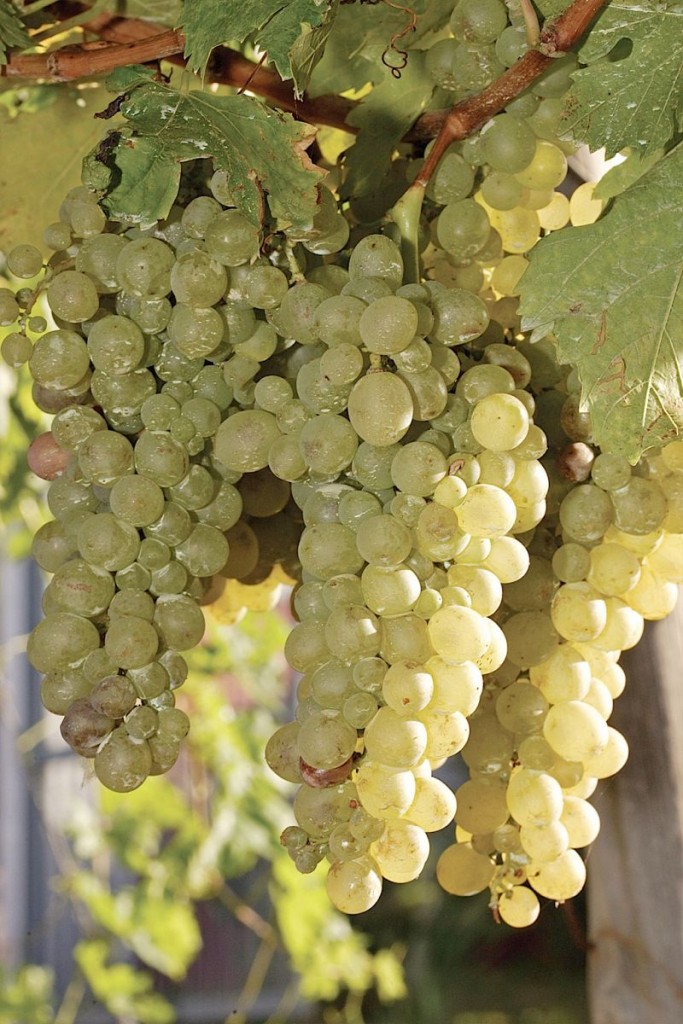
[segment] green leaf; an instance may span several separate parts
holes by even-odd
[[[580,61],[588,66],[574,74],[563,125],[572,137],[596,149],[604,146],[609,157],[628,145],[645,155],[665,145],[680,125],[683,111],[683,5],[669,0],[612,0],[591,29],[579,53]]]
[[[299,37],[322,23],[328,9],[330,0],[251,0],[247,3],[242,0],[184,0],[181,25],[186,37],[185,54],[193,71],[203,73],[211,51],[216,45],[233,40],[242,45],[250,36],[260,48],[268,53],[269,61],[275,65],[282,78],[292,78],[290,54]]]
[[[197,90],[182,94],[164,84],[136,79],[140,69],[126,69],[133,86],[120,108],[127,127],[109,144],[92,152],[83,170],[87,184],[102,189],[102,173],[105,163],[112,175],[102,205],[112,219],[148,227],[167,215],[178,192],[181,162],[212,156],[215,168],[225,170],[237,206],[256,226],[262,222],[264,197],[266,193],[272,214],[284,222],[309,223],[314,213],[318,199],[317,184],[322,173],[315,169],[304,151],[315,131],[308,125],[295,122],[291,116],[269,109],[257,99],[243,95],[219,96]],[[121,84],[120,74],[115,83]]]
[[[662,150],[658,150],[646,157],[642,157],[638,152],[630,152],[623,162],[611,168],[597,184],[593,194],[595,199],[608,200],[624,192],[646,173],[662,158],[663,154]]]
[[[313,71],[322,57],[338,11],[338,0],[333,0],[321,24],[314,28],[307,27],[295,42],[290,51],[291,72],[297,97],[301,96],[308,86]]]
[[[521,281],[523,329],[534,329],[539,337],[554,331],[561,360],[575,365],[582,383],[582,398],[590,410],[596,441],[605,449],[636,461],[643,450],[666,443],[683,428],[683,226],[680,207],[683,188],[683,143],[614,201],[608,213],[596,224],[557,232],[544,239],[531,253],[530,264]]]
[[[396,37],[411,23],[411,11],[417,16],[415,31],[409,32],[399,40],[397,45],[410,52],[408,67],[413,58],[413,50],[423,43],[426,36],[446,25],[453,9],[453,0],[414,0],[407,9],[399,5],[380,4],[341,5],[331,30],[324,53],[312,76],[309,91],[312,96],[358,90],[370,82],[377,83],[390,75],[389,69],[382,63],[382,57]]]
[[[364,98],[348,117],[347,122],[360,130],[354,144],[347,152],[345,158],[347,175],[344,185],[344,195],[358,197],[373,193],[388,171],[393,151],[403,136],[429,102],[434,88],[432,81],[424,72],[424,53],[414,51],[399,80],[389,75]]]
[[[29,242],[43,249],[42,234],[46,225],[57,220],[59,205],[68,190],[80,184],[81,163],[84,155],[101,135],[102,128],[100,122],[93,120],[93,114],[106,103],[104,88],[98,87],[79,90],[67,85],[49,86],[54,101],[31,113],[21,113],[13,119],[7,107],[0,106],[0,131],[5,149],[0,165],[0,250],[6,250],[17,244]]]
[[[106,964],[110,949],[106,940],[93,940],[80,941],[74,948],[74,958],[84,975],[94,995],[103,1006],[118,1019],[124,1017],[129,1019],[144,1020],[146,1024],[172,1024],[176,1017],[173,1007],[162,995],[154,992],[154,982],[151,975],[126,963]]]
[[[53,970],[33,964],[24,964],[13,975],[7,974],[0,966],[0,1024],[53,1024],[54,1016],[52,1007],[54,980]]]
[[[138,18],[155,22],[162,25],[173,27],[177,24],[181,9],[181,0],[118,0],[115,6],[117,15],[132,18]]]
[[[31,46],[31,40],[20,18],[17,10],[9,0],[0,0],[0,65],[7,64],[7,50],[11,48],[24,49]]]
[[[125,942],[147,965],[176,980],[182,980],[201,947],[201,936],[191,902],[179,894],[158,894],[158,887],[153,880],[140,881],[136,886],[125,887],[114,893],[97,877],[84,871],[73,873],[67,883],[71,892],[86,905],[93,918],[113,935]]]

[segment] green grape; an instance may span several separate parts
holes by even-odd
[[[171,288],[170,273],[175,261],[172,249],[163,242],[155,238],[143,237],[130,242],[121,249],[117,258],[116,271],[120,287],[127,292],[140,297],[160,299],[167,295]]]
[[[111,601],[109,608],[109,614],[110,618],[120,615],[127,616],[133,616],[151,622],[154,614],[154,602],[150,594],[144,591],[131,588],[118,591]]]
[[[127,522],[117,518],[111,513],[101,513],[90,517],[80,525],[77,535],[78,548],[83,559],[93,565],[112,571],[123,569],[130,565],[136,558],[140,544],[140,540],[137,530]]]
[[[64,519],[74,512],[83,511],[94,512],[100,503],[93,492],[92,487],[81,481],[74,481],[62,476],[51,482],[47,497],[50,510],[56,519]]]
[[[454,68],[454,64],[457,53],[457,43],[454,39],[446,38],[436,42],[426,51],[425,69],[436,85],[447,90],[455,90],[457,86]]]
[[[49,673],[42,678],[40,689],[41,702],[47,711],[64,716],[74,702],[87,697],[92,690],[92,683],[81,668],[70,668],[63,671]]]
[[[162,489],[153,481],[147,477],[135,475],[120,476],[113,485],[110,496],[110,507],[112,512],[116,517],[125,521],[136,527],[146,527],[157,521],[164,511],[164,495]]]
[[[359,331],[364,344],[369,351],[374,353],[392,355],[403,350],[412,340],[417,330],[418,322],[417,310],[410,300],[396,296],[389,296],[375,300],[365,309],[359,321]]]
[[[299,753],[304,762],[314,768],[326,770],[340,766],[350,758],[356,746],[357,732],[343,718],[338,711],[324,710],[312,715],[302,724],[297,737],[297,742]]]
[[[491,858],[475,851],[469,843],[456,843],[446,848],[437,861],[436,872],[438,882],[445,891],[455,895],[473,895],[487,889],[495,873],[495,866]]]
[[[139,787],[152,771],[152,753],[148,744],[144,741],[135,741],[128,733],[124,726],[114,729],[107,741],[95,755],[95,772],[100,782],[106,787],[116,792],[129,792]]]
[[[107,316],[93,324],[88,335],[88,350],[90,359],[94,367],[108,374],[129,373],[138,367],[144,354],[144,339],[141,330],[133,321],[121,316]]]
[[[362,605],[352,605],[344,607],[337,607],[332,610],[324,627],[324,641],[329,652],[337,658],[348,662],[357,657],[372,657],[378,653],[380,642],[379,623],[374,614]]]
[[[86,657],[91,651],[99,647],[99,635],[95,626],[86,617],[68,612],[56,612],[46,616],[32,631],[28,638],[27,652],[29,660],[37,670],[44,673],[62,670]]]
[[[209,356],[220,346],[224,338],[225,324],[219,312],[213,308],[198,308],[194,305],[183,302],[177,302],[172,311],[168,325],[168,336],[180,352],[192,359]]]
[[[301,430],[298,442],[301,455],[310,473],[315,476],[324,477],[334,476],[352,463],[358,444],[358,438],[351,424],[343,417],[331,414],[322,414],[308,421]]]
[[[367,755],[370,759],[390,767],[404,769],[417,764],[424,755],[428,739],[427,730],[423,723],[416,719],[399,716],[394,710],[388,707],[381,707],[366,728],[364,736]]]
[[[326,876],[326,889],[331,902],[339,910],[345,913],[361,913],[371,908],[378,901],[382,887],[382,877],[374,860],[367,855],[347,860],[334,862]]]
[[[455,147],[451,146],[446,151],[439,163],[428,187],[428,194],[439,206],[457,202],[466,199],[471,193],[474,181],[474,172],[472,168],[457,151]]]
[[[77,545],[61,522],[49,521],[38,529],[33,539],[32,546],[32,555],[38,566],[48,572],[56,572],[77,550]]]
[[[228,557],[229,545],[224,533],[210,525],[199,523],[192,530],[188,537],[174,548],[177,560],[193,575],[202,578],[211,576],[222,570],[226,563]]]
[[[378,447],[387,447],[395,444],[407,431],[411,423],[413,411],[413,400],[405,383],[393,374],[380,372],[370,372],[355,383],[348,399],[348,413],[351,424],[358,435],[364,441]]]
[[[92,484],[107,488],[112,487],[117,480],[132,472],[134,457],[133,447],[127,438],[113,431],[102,431],[96,430],[83,442],[78,451],[78,464],[83,477]]]
[[[209,225],[216,215],[221,212],[221,205],[214,199],[207,196],[199,196],[190,201],[184,209],[181,216],[181,223],[186,235],[192,238],[203,238]]]
[[[481,135],[481,148],[484,160],[496,170],[514,174],[520,172],[530,164],[534,156],[536,145],[536,141],[533,131],[525,122],[511,114],[499,114],[483,128]]]
[[[154,626],[144,619],[129,615],[118,615],[110,621],[105,638],[105,648],[111,659],[123,670],[141,668],[152,660],[157,651],[159,639]]]
[[[33,347],[27,336],[21,333],[14,332],[4,337],[0,350],[3,359],[8,366],[17,369],[29,361],[32,355]]]
[[[101,407],[111,427],[123,433],[134,434],[142,429],[140,411],[146,399],[156,393],[156,383],[152,374],[147,369],[139,369],[127,374],[111,376],[97,370],[92,374],[91,389],[93,397]]]
[[[238,210],[224,210],[213,218],[206,229],[205,236],[206,249],[210,257],[225,266],[235,267],[248,261],[257,254],[259,238],[257,230]]]
[[[145,528],[145,535],[156,538],[173,547],[187,538],[192,530],[192,520],[186,509],[176,503],[167,501],[160,517],[155,521]]]
[[[95,286],[92,281],[87,275],[75,270],[64,270],[53,278],[46,290],[47,301],[54,315],[60,319],[69,323],[80,323],[89,319],[95,315],[99,306],[99,300]]]
[[[495,50],[498,60],[506,67],[510,67],[518,61],[529,49],[529,44],[526,37],[526,33],[523,25],[511,25],[503,29],[495,41]]]
[[[189,731],[190,723],[188,716],[181,709],[170,706],[158,709],[157,724],[158,736],[179,741],[185,738]]]
[[[473,834],[482,834],[492,832],[507,822],[510,813],[507,806],[505,786],[495,779],[477,778],[466,782],[455,791],[457,806],[455,817],[458,826]]]
[[[350,533],[361,560],[360,564],[366,561],[376,566],[393,567],[400,565],[408,556],[412,547],[412,535],[408,528],[390,515],[379,515],[365,518],[359,524],[355,534]]]
[[[163,594],[157,599],[154,617],[154,624],[163,643],[173,651],[189,650],[201,641],[205,629],[204,617],[198,605],[190,598],[184,595]]]
[[[245,299],[250,305],[260,309],[273,309],[279,306],[288,289],[288,283],[286,275],[279,269],[269,265],[251,267],[245,282]]]
[[[480,43],[493,43],[506,27],[508,18],[505,4],[498,0],[461,0],[455,9],[451,17],[450,26],[454,35]]]
[[[145,701],[157,698],[168,688],[170,682],[168,673],[160,661],[156,660],[138,669],[132,669],[127,672],[127,677],[133,685],[138,696]],[[163,659],[173,652],[165,652]]]
[[[223,422],[218,429],[215,440],[215,455],[227,468],[245,472],[252,472],[263,468],[268,465],[268,455],[270,447],[281,434],[274,415],[260,410],[249,410],[236,413]]]
[[[115,577],[116,586],[121,590],[130,589],[138,589],[145,590],[149,589],[152,582],[151,572],[139,563],[135,562],[116,572]]]
[[[569,845],[575,849],[590,845],[596,839],[600,829],[600,821],[598,813],[590,803],[578,797],[565,795],[562,815],[560,820],[567,830],[568,834]]]
[[[431,301],[431,307],[434,317],[434,324],[430,336],[436,341],[448,346],[456,346],[473,340],[483,334],[489,323],[489,314],[485,303],[481,298],[463,289],[456,288],[433,295]]]
[[[392,289],[398,288],[403,282],[403,262],[399,248],[393,240],[380,234],[371,234],[361,239],[354,248],[349,263],[349,273],[352,279],[380,278],[387,282]]]
[[[652,532],[662,525],[667,513],[667,505],[665,496],[656,482],[639,477],[632,476],[626,486],[609,492],[614,512],[614,524],[620,530],[628,534],[644,535]]]
[[[481,249],[489,236],[490,224],[485,210],[472,199],[464,199],[445,206],[437,220],[437,234],[440,245],[450,254],[460,261],[473,256]]]
[[[380,615],[391,615],[402,614],[408,611],[414,606],[420,595],[420,581],[414,572],[406,567],[397,566],[389,568],[369,564],[363,572],[362,579],[363,599],[370,609]]]
[[[138,706],[131,711],[126,717],[125,722],[125,729],[130,738],[135,742],[141,742],[148,739],[156,733],[158,722],[158,712],[153,708],[145,706]]]
[[[553,189],[561,184],[567,174],[567,160],[565,154],[558,147],[547,141],[540,139],[536,141],[536,150],[532,160],[522,171],[517,172],[516,178],[524,187],[537,190],[548,189]]]
[[[135,448],[135,468],[137,473],[150,479],[161,487],[169,487],[179,483],[187,474],[189,467],[189,462],[186,450],[169,434],[165,432],[145,430],[138,439]]]
[[[325,377],[335,384],[349,384],[355,381],[362,373],[364,366],[363,356],[357,347],[347,342],[342,342],[322,355],[320,362],[320,368]]]
[[[34,345],[29,361],[30,374],[36,382],[50,388],[66,390],[75,386],[82,380],[89,368],[89,356],[85,341],[77,332],[65,329],[45,333]]]
[[[378,708],[377,702],[373,696],[367,693],[357,692],[349,696],[343,705],[342,710],[345,721],[354,729],[363,729],[367,726],[374,716]]]
[[[176,300],[192,307],[209,307],[220,301],[226,290],[228,278],[224,266],[204,251],[198,249],[185,253],[177,259],[170,272],[170,283]]]
[[[20,308],[15,299],[14,293],[10,289],[4,288],[0,288],[0,326],[10,326],[20,315]]]
[[[101,615],[108,607],[114,595],[114,582],[110,573],[105,570],[89,565],[81,559],[72,559],[58,569],[50,585],[56,607],[60,610],[91,618]]]

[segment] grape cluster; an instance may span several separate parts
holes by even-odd
[[[541,378],[550,372],[557,378],[554,386],[538,389],[536,406],[556,417],[554,429],[557,448],[552,461],[544,460],[551,480],[547,514],[528,544],[530,566],[524,578],[503,588],[503,601],[497,616],[508,642],[507,661],[487,679],[463,755],[471,778],[456,791],[456,842],[443,852],[436,869],[443,888],[460,896],[491,889],[492,906],[504,921],[517,928],[533,923],[540,910],[538,894],[558,902],[574,896],[585,883],[585,865],[576,850],[591,844],[599,833],[599,816],[588,800],[600,780],[619,772],[629,754],[625,738],[607,723],[625,681],[618,655],[639,642],[644,620],[664,618],[675,606],[683,546],[680,494],[683,444],[677,440],[632,467],[624,458],[595,450],[586,418],[578,417],[575,381],[554,362],[553,346],[541,344],[534,355],[546,357]]]
[[[420,244],[424,278],[409,282],[394,225],[372,221],[371,204],[352,201],[342,213],[332,190],[324,187],[313,223],[298,229],[271,224],[263,237],[235,207],[222,171],[207,177],[203,160],[185,168],[180,200],[167,220],[146,231],[109,222],[85,188],[70,192],[44,238],[53,255],[45,268],[38,248],[22,244],[8,254],[7,267],[25,285],[0,291],[3,358],[14,368],[29,364],[36,406],[54,416],[50,432],[32,444],[28,464],[48,480],[51,520],[35,534],[34,559],[52,577],[44,593],[44,618],[29,636],[28,657],[42,675],[44,707],[63,716],[62,734],[109,788],[126,792],[173,765],[189,723],[174,699],[188,672],[182,655],[203,639],[205,606],[219,622],[237,623],[246,610],[272,607],[289,582],[295,620],[284,654],[299,678],[295,719],[276,730],[265,751],[273,772],[299,786],[282,842],[301,872],[329,860],[327,887],[333,904],[351,914],[375,904],[385,879],[406,883],[421,874],[429,852],[428,834],[455,822],[455,841],[439,858],[436,874],[446,891],[464,896],[489,890],[494,911],[512,927],[534,922],[542,896],[559,902],[580,891],[586,871],[577,851],[595,840],[600,820],[588,800],[599,780],[620,770],[627,742],[606,722],[625,681],[617,657],[639,640],[644,620],[668,615],[683,577],[683,442],[674,442],[634,466],[595,447],[574,374],[558,365],[552,341],[531,342],[521,334],[516,299],[528,252],[542,234],[597,218],[601,208],[587,183],[568,199],[559,191],[571,147],[557,136],[562,103],[576,59],[563,57],[474,137],[448,148],[427,188]],[[527,51],[524,27],[501,0],[459,0],[450,29],[426,54],[440,106],[477,92]],[[454,792],[433,773],[459,752],[470,778]]]

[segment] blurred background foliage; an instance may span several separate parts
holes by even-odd
[[[536,927],[519,934],[496,925],[484,897],[458,901],[440,891],[433,878],[434,861],[449,838],[435,836],[433,854],[421,879],[407,886],[386,885],[380,904],[353,922],[331,909],[324,890],[324,871],[299,876],[279,842],[280,830],[292,820],[289,802],[294,789],[271,773],[263,758],[264,743],[286,715],[294,681],[281,653],[290,623],[285,587],[277,604],[229,626],[210,619],[203,645],[192,655],[190,675],[178,702],[192,717],[192,730],[184,757],[167,777],[150,778],[140,790],[121,796],[106,791],[74,765],[77,783],[45,826],[58,868],[49,885],[78,925],[71,978],[59,981],[51,963],[27,963],[11,971],[0,969],[0,1024],[160,1024],[185,1023],[193,997],[211,991],[225,1009],[207,1024],[311,1022],[346,1024],[581,1024],[585,1021],[583,904],[577,899],[571,911],[546,906]],[[0,91],[0,128],[25,157],[11,164],[20,178],[3,177],[0,210],[0,254],[15,242],[35,240],[55,215],[57,197],[79,181],[81,159],[102,129],[86,114],[104,105],[100,89],[65,86]],[[25,456],[30,439],[46,428],[45,419],[32,407],[28,374],[0,368],[0,547],[7,558],[25,558],[34,529],[43,521],[42,485],[26,471]],[[17,757],[28,778],[42,748],[55,742],[56,725],[49,715],[19,738]],[[13,714],[5,691],[0,705],[3,715]],[[266,989],[272,995],[266,1012],[259,1008]],[[16,637],[2,662],[22,644]],[[16,599],[4,589],[3,601]],[[6,690],[7,666],[0,683]]]

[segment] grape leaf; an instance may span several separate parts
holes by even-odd
[[[360,129],[354,145],[347,151],[345,160],[346,174],[343,190],[344,197],[367,195],[375,191],[389,168],[392,154],[397,144],[431,99],[434,86],[424,69],[424,53],[413,52],[399,80],[389,75],[363,99],[347,118],[348,123]]]
[[[297,97],[301,96],[307,87],[314,69],[322,57],[338,11],[338,0],[333,0],[321,24],[316,27],[306,29],[295,42],[289,54],[293,81]]]
[[[100,86],[81,90],[65,84],[49,86],[29,98],[28,103],[21,103],[21,112],[13,118],[9,109],[0,104],[0,133],[6,149],[17,155],[12,159],[0,159],[0,249],[7,250],[17,244],[30,242],[43,249],[42,234],[46,225],[57,220],[59,205],[68,190],[80,184],[82,158],[101,136],[101,125],[91,117],[106,102],[104,89]],[[46,159],[46,140],[49,140],[49,159]]]
[[[119,111],[126,118],[126,127],[90,154],[85,165],[86,182],[98,190],[106,189],[101,203],[111,218],[146,227],[167,215],[179,189],[181,161],[212,157],[215,169],[225,170],[237,207],[257,226],[262,222],[264,193],[274,216],[286,222],[310,223],[318,201],[317,184],[321,176],[304,152],[313,136],[314,129],[264,105],[259,100],[245,95],[216,95],[197,90],[183,93],[148,79],[146,69],[130,68],[111,77],[110,84],[127,90]]]
[[[642,451],[672,439],[683,427],[683,216],[680,197],[683,190],[683,144],[679,145],[622,195],[615,198],[609,211],[595,224],[556,232],[541,241],[531,254],[530,264],[521,281],[522,328],[535,330],[537,336],[555,332],[560,358],[576,367],[582,384],[582,398],[591,412],[596,443],[635,462]]]
[[[654,165],[664,155],[660,149],[643,158],[637,151],[629,153],[624,161],[611,168],[600,180],[597,184],[593,194],[596,199],[608,200],[622,193],[628,189]]]
[[[116,11],[119,16],[125,16],[131,18],[138,18],[155,22],[162,25],[175,26],[180,15],[181,5],[180,0],[117,0]]]
[[[680,126],[683,115],[683,5],[675,0],[613,0],[592,27],[579,53],[580,61],[588,66],[574,73],[572,89],[568,95],[563,126],[572,137],[594,149],[604,146],[608,157],[629,145],[645,156],[665,145]]]
[[[411,22],[411,11],[417,17],[415,30],[401,37],[396,43],[400,48],[409,52],[423,43],[425,36],[446,26],[454,5],[453,0],[414,0],[407,9],[399,5],[379,4],[362,5],[354,4],[341,6],[333,24],[324,53],[311,78],[309,94],[314,96],[360,89],[370,82],[377,83],[389,75],[389,70],[382,62],[382,56],[392,42]]]
[[[31,40],[20,18],[17,10],[9,0],[0,0],[0,66],[7,63],[7,49],[12,48],[24,49],[31,45]]]
[[[192,71],[204,73],[211,49],[231,39],[241,44],[251,37],[260,48],[268,53],[268,58],[276,67],[282,78],[292,78],[290,54],[299,37],[322,23],[330,5],[330,0],[251,0],[247,3],[242,0],[184,0],[181,25],[186,37],[185,55]]]

